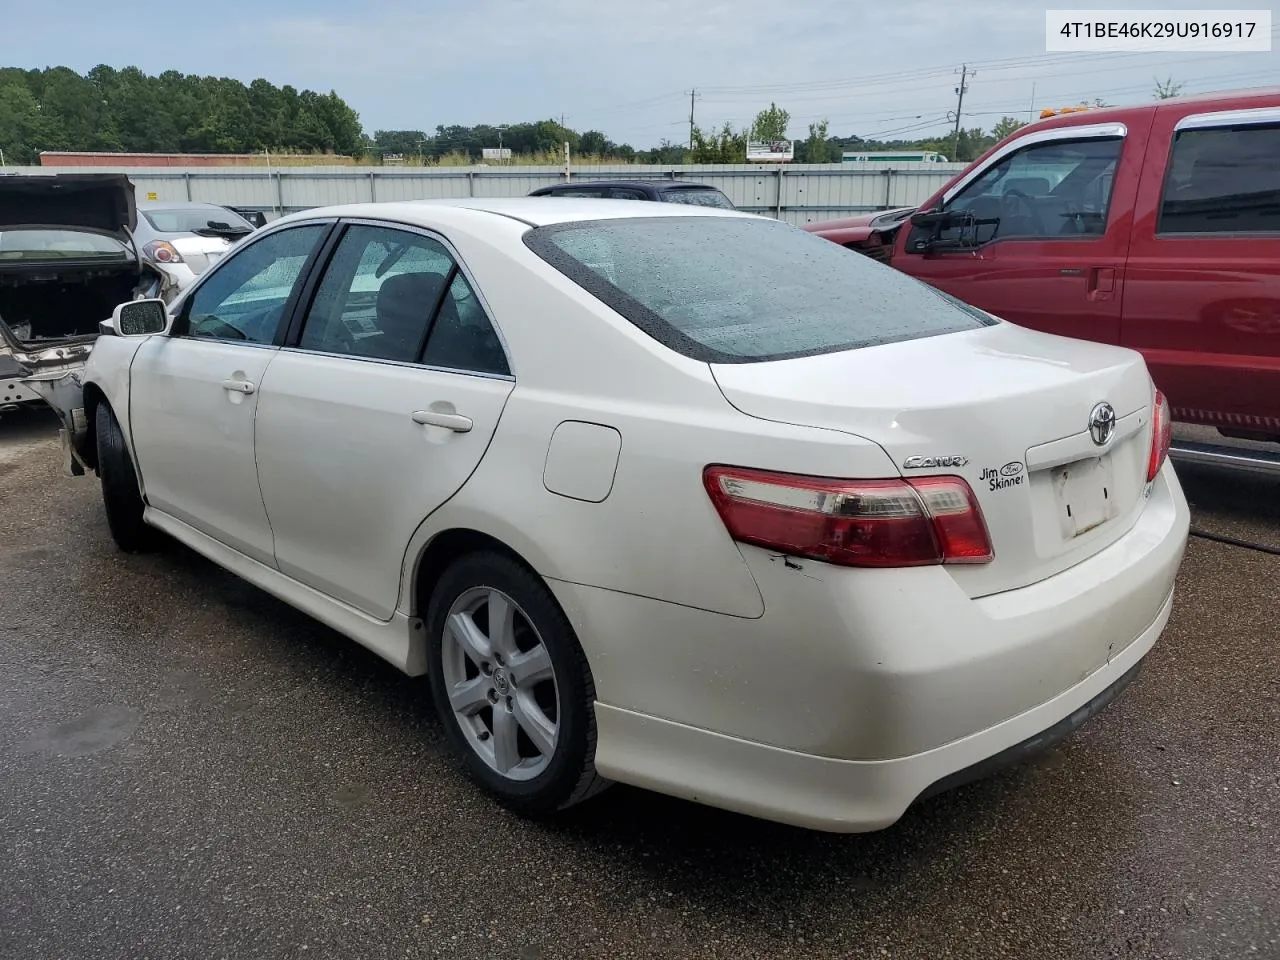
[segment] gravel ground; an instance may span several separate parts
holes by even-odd
[[[409,680],[351,643],[178,546],[151,557],[124,557],[109,541],[94,478],[62,478],[52,420],[41,413],[0,422],[0,958],[481,958],[642,957],[1203,958],[1280,957],[1280,625],[1275,617],[1280,558],[1201,539],[1190,542],[1172,622],[1137,681],[1102,715],[1037,762],[925,802],[889,830],[873,835],[833,836],[788,829],[619,786],[552,824],[529,824],[491,804],[455,773],[421,681]],[[1280,483],[1190,470],[1183,476],[1198,528],[1280,546]]]

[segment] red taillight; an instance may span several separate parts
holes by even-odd
[[[173,263],[183,263],[183,257],[169,241],[160,240],[148,242],[142,249],[145,256],[155,262],[164,264]]]
[[[1147,475],[1147,482],[1154,480],[1159,473],[1167,458],[1171,444],[1172,423],[1170,410],[1167,399],[1161,391],[1156,390],[1154,396],[1152,426],[1152,440]]]
[[[846,566],[895,567],[950,563],[983,563],[994,558],[984,519],[968,484],[959,477],[932,477],[909,480],[839,480],[715,465],[704,470],[704,484],[732,539],[788,554]]]

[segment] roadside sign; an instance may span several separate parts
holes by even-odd
[[[747,151],[746,158],[748,162],[784,163],[794,161],[794,141],[770,141],[764,142],[750,141],[747,145]]]
[[[511,148],[482,148],[482,159],[487,160],[509,160],[513,154]]]

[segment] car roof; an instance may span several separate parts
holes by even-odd
[[[473,198],[403,201],[350,204],[305,210],[276,220],[271,224],[324,217],[358,217],[400,221],[429,228],[436,221],[431,212],[447,210],[470,213],[477,220],[486,216],[497,216],[519,221],[533,227],[595,220],[670,217],[744,217],[763,219],[755,215],[730,209],[669,204],[639,204],[632,200],[584,198],[564,198],[551,205],[536,197],[524,196],[511,198]]]

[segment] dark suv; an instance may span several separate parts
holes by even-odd
[[[642,200],[735,209],[728,197],[718,189],[703,184],[680,181],[672,179],[657,179],[653,180],[627,180],[584,182],[573,181],[532,190],[529,196],[544,196]]]

